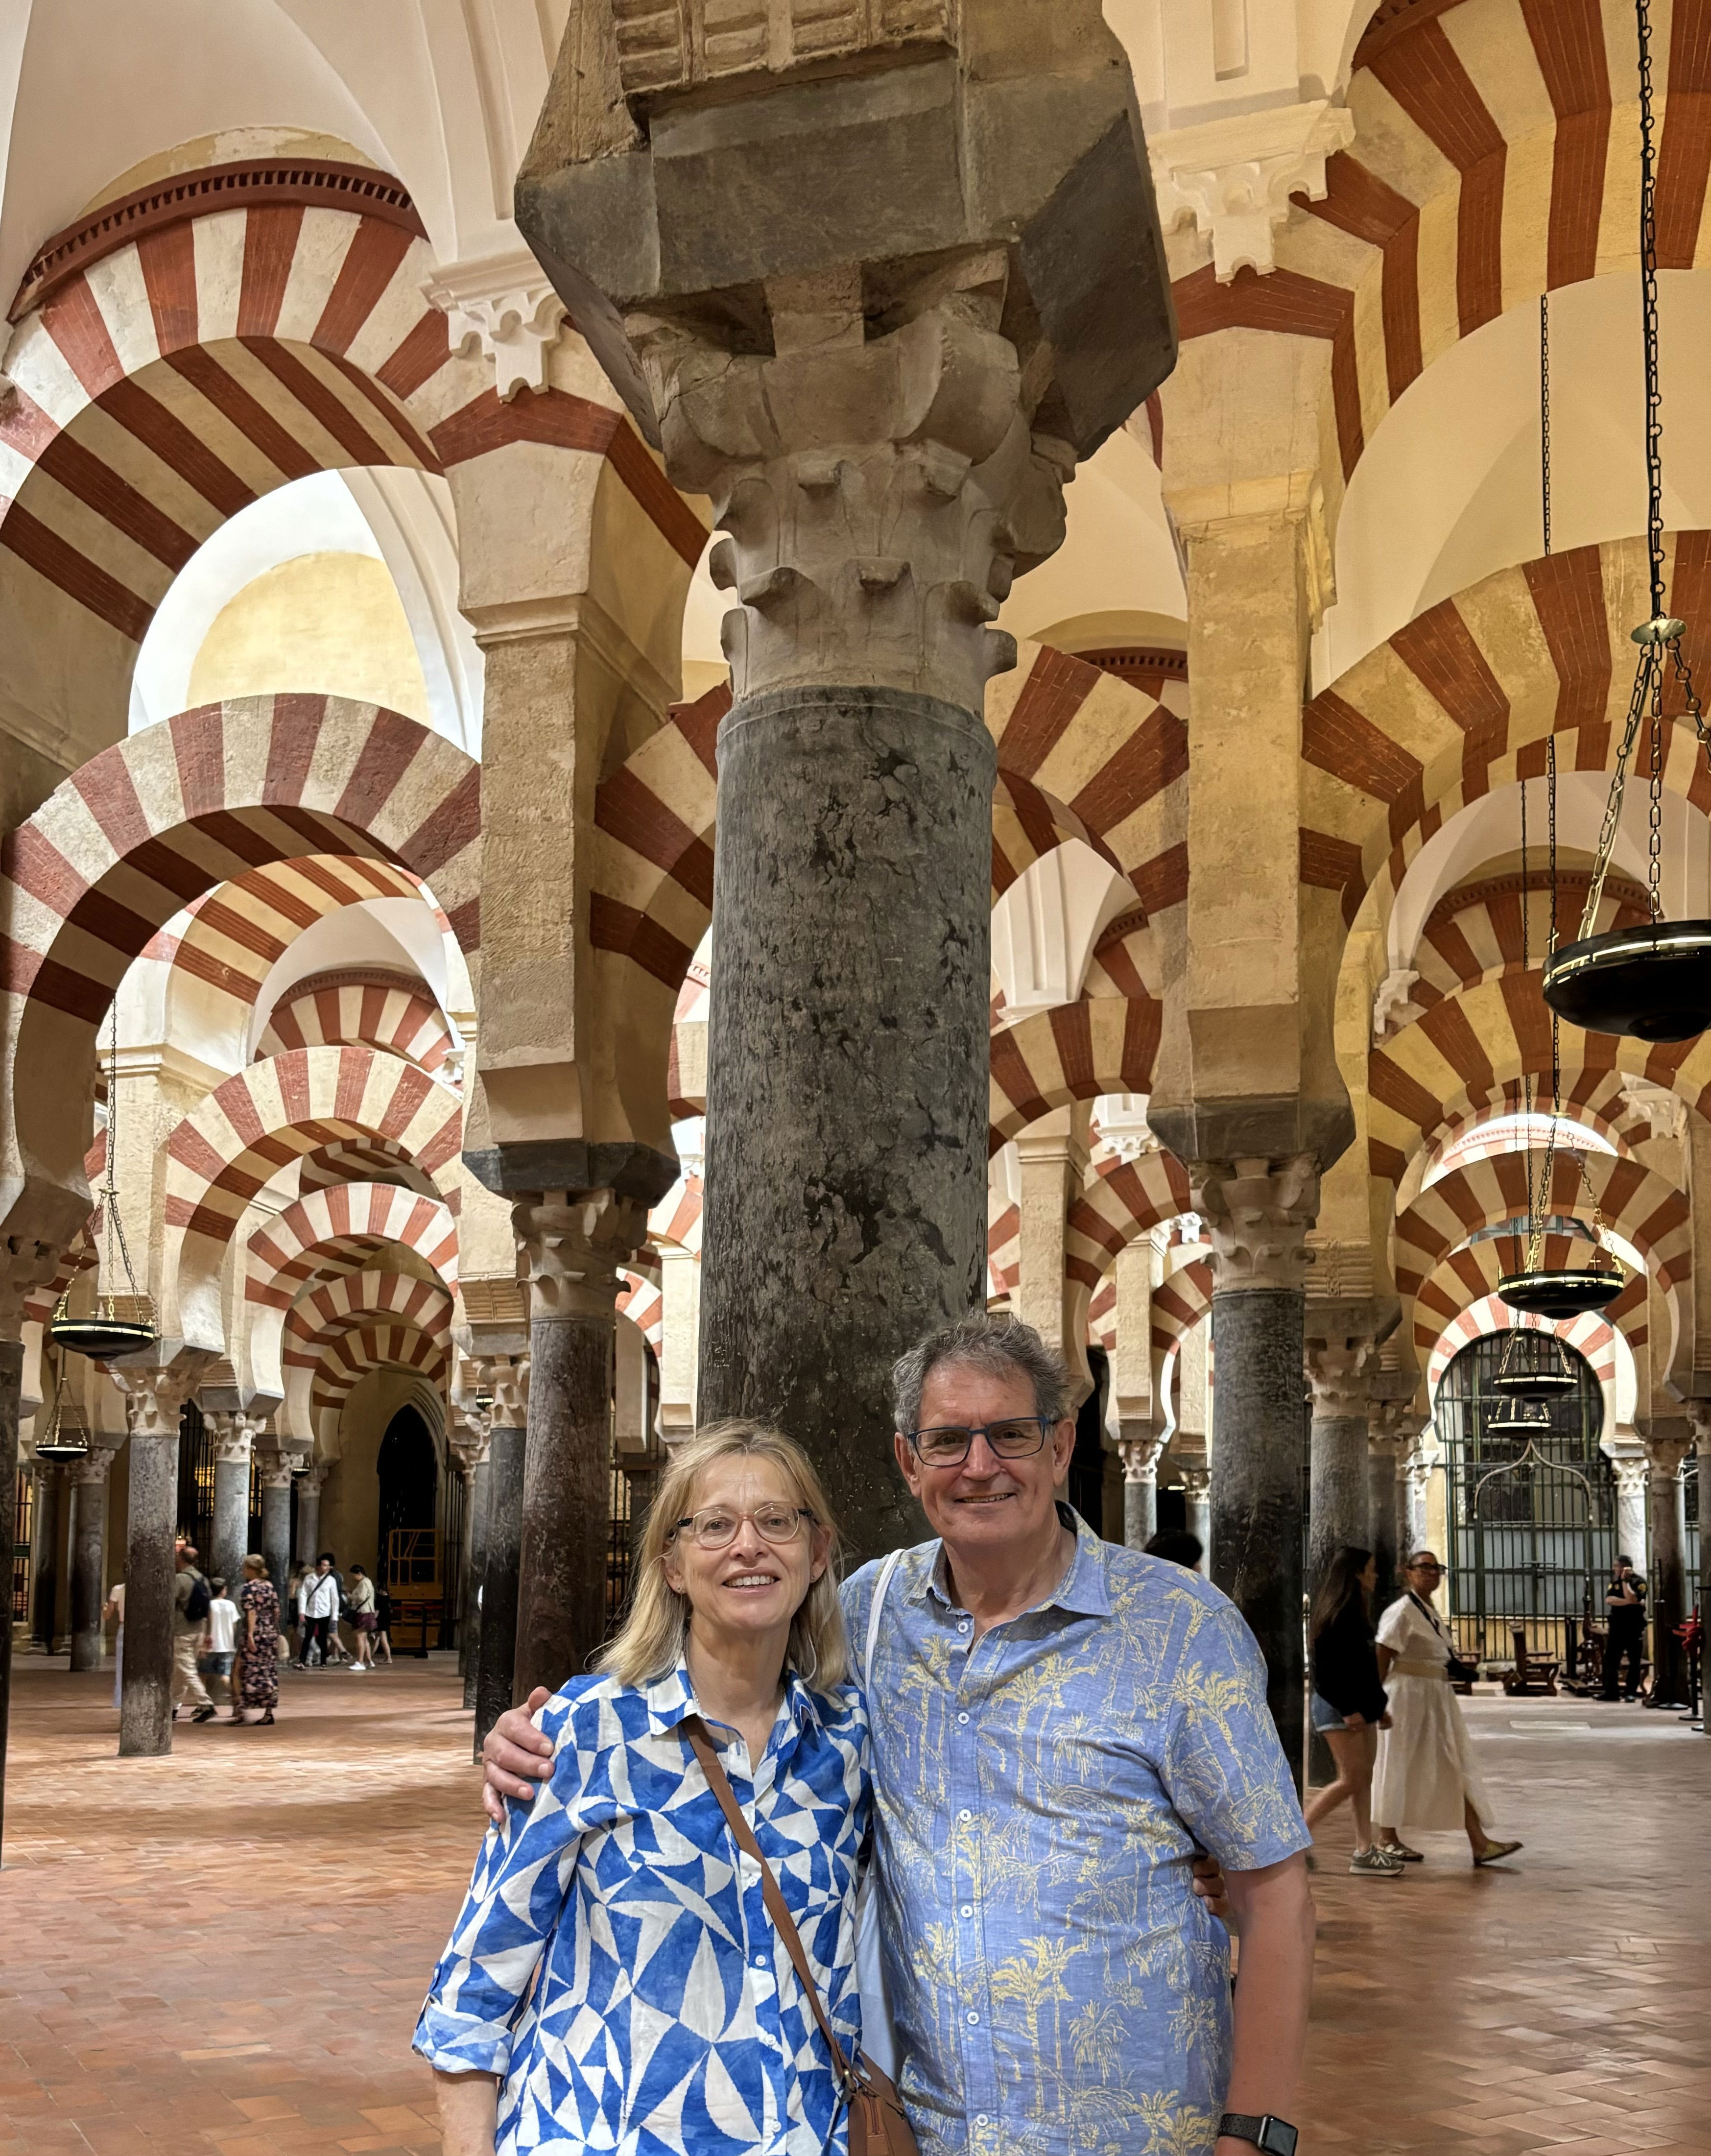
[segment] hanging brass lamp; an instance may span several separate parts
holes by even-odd
[[[53,1397],[49,1404],[46,1425],[33,1440],[33,1449],[36,1459],[52,1464],[74,1463],[87,1457],[90,1449],[89,1440],[79,1424],[69,1420],[64,1399],[64,1376],[63,1363],[56,1365]]]
[[[1576,1389],[1578,1380],[1555,1333],[1520,1326],[1509,1332],[1501,1365],[1492,1381],[1493,1389],[1509,1400],[1548,1401],[1565,1396]]]

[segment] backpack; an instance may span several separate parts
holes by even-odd
[[[192,1625],[204,1621],[208,1615],[212,1598],[207,1579],[198,1572],[193,1575],[192,1586],[185,1608],[185,1620]]]

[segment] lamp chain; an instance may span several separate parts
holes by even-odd
[[[1542,552],[1548,558],[1552,548],[1550,485],[1550,457],[1551,454],[1549,293],[1541,294],[1539,306],[1540,450]]]

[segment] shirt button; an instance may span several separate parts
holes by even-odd
[[[967,2020],[970,2025],[977,2025],[980,2018],[976,2011],[970,2010],[967,2015]]]
[[[972,1813],[970,1809],[965,1808],[959,1812],[958,1817],[961,1821],[966,1822],[972,1819]]]
[[[963,1904],[961,1908],[960,1914],[964,1918],[971,1918],[974,1912],[972,1904]]]
[[[985,2127],[989,2123],[986,2114],[977,2114],[974,2123],[980,2127]]]
[[[958,1633],[965,1635],[968,1633],[971,1629],[971,1620],[964,1620],[958,1624]]]
[[[764,1953],[758,1953],[755,1957],[755,1967],[764,1969],[767,1965],[767,1958]]]
[[[960,1712],[957,1717],[959,1724],[966,1725],[970,1719],[969,1714],[966,1712]]]

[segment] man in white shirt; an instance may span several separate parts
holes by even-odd
[[[305,1576],[299,1598],[302,1617],[300,1668],[308,1668],[311,1643],[319,1646],[320,1661],[325,1665],[332,1660],[331,1632],[337,1618],[340,1602],[339,1584],[333,1570],[334,1559],[331,1553],[321,1553],[315,1573]]]
[[[217,1577],[211,1582],[212,1594],[207,1619],[207,1656],[212,1666],[212,1674],[224,1681],[228,1703],[231,1699],[230,1675],[234,1657],[237,1611],[235,1604],[228,1598],[226,1581]]]

